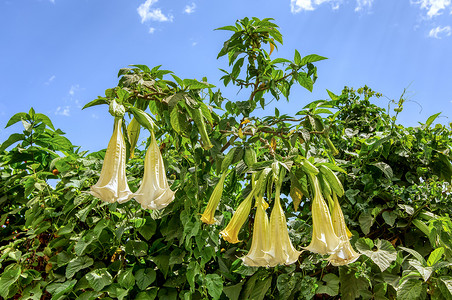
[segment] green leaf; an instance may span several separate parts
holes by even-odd
[[[205,284],[207,288],[209,295],[214,299],[219,299],[222,293],[223,289],[223,281],[221,277],[217,274],[207,274],[205,277]]]
[[[6,128],[24,119],[27,119],[27,114],[24,112],[19,112],[21,113],[16,113],[16,114],[12,116],[5,127]]]
[[[120,270],[118,274],[118,283],[123,287],[127,289],[132,289],[135,284],[135,278],[133,274],[133,268],[130,268],[126,270]]]
[[[430,267],[423,266],[421,262],[417,260],[411,259],[408,260],[409,265],[413,267],[417,270],[424,280],[425,281],[427,281],[430,277],[433,271],[433,269],[434,268]]]
[[[169,260],[170,256],[168,255],[160,254],[160,255],[153,257],[152,256],[152,261],[156,264],[158,268],[163,274],[166,279],[169,268]]]
[[[370,164],[376,167],[381,170],[388,179],[392,179],[394,177],[392,168],[387,164],[383,162],[380,162],[376,163]]]
[[[277,58],[270,62],[271,66],[272,65],[279,63],[291,63],[291,61],[287,59],[281,58]]]
[[[430,127],[430,126],[441,113],[441,112],[430,116],[427,120],[425,124],[421,127],[422,129],[423,130],[429,127]]]
[[[390,266],[392,262],[396,260],[397,256],[397,252],[390,242],[386,240],[382,240],[376,239],[375,245],[370,239],[364,238],[360,238],[355,245],[358,251],[367,256],[376,264],[377,264],[382,272]]]
[[[438,262],[441,258],[445,251],[446,250],[442,247],[440,247],[436,249],[429,255],[427,262],[427,266],[432,266]]]
[[[149,241],[156,232],[157,228],[157,223],[150,217],[146,217],[146,224],[139,228],[138,232],[148,241]]]
[[[301,65],[301,61],[302,63],[300,52],[299,54],[298,50],[295,49],[294,59],[294,63],[297,65]]]
[[[452,299],[452,277],[448,276],[443,276],[439,277],[439,279],[442,284],[440,286],[441,291],[443,295],[444,295],[446,299]]]
[[[307,64],[310,63],[327,59],[326,57],[320,56],[315,54],[311,54],[306,56],[304,56],[299,65],[302,66]]]
[[[237,30],[238,29],[234,26],[228,25],[230,26],[225,26],[214,29],[215,30],[225,30],[232,31],[236,32]]]
[[[95,99],[88,103],[84,105],[84,108],[83,106],[82,110],[86,108],[98,105],[104,104],[108,104],[108,101],[104,98],[97,98],[99,99]]]
[[[25,138],[24,134],[23,134],[14,133],[10,135],[7,140],[2,143],[0,147],[0,152],[4,151],[4,150],[13,144],[17,142],[25,139]]]
[[[234,285],[229,286],[225,286],[223,287],[223,291],[225,294],[229,299],[230,300],[239,300],[239,297],[242,290],[242,287],[244,283],[244,281]]]
[[[326,283],[325,284],[319,285],[318,289],[316,291],[317,294],[326,294],[330,296],[334,296],[338,295],[339,291],[339,282],[340,282],[339,278],[335,274],[329,273],[324,276],[323,275],[322,281]]]
[[[311,92],[312,92],[313,88],[313,83],[311,78],[307,76],[307,74],[303,72],[302,72],[298,74],[298,82],[301,86],[305,88]]]
[[[101,268],[103,269],[96,269],[87,274],[86,273],[86,278],[88,281],[91,287],[96,291],[100,291],[106,286],[110,285],[113,281],[113,279],[111,275],[106,268]]]
[[[136,119],[140,124],[141,125],[150,131],[153,131],[154,123],[152,119],[149,115],[149,114],[142,110],[134,107],[129,107],[128,110],[133,114]]]
[[[361,277],[356,277],[354,271],[345,266],[343,267],[339,267],[339,275],[341,286],[340,284],[341,300],[353,300],[361,296],[361,291],[367,291],[369,286],[369,282],[365,278]]]
[[[408,248],[401,246],[399,246],[399,248],[409,253],[415,257],[422,265],[426,265],[426,262],[423,256],[418,252],[413,249]]]
[[[200,274],[200,267],[197,261],[192,261],[194,260],[190,261],[189,265],[188,265],[186,274],[187,280],[190,285],[190,286],[193,290],[195,286],[195,277]]]
[[[68,292],[71,291],[77,282],[77,280],[73,279],[73,280],[62,282],[64,283],[55,283],[49,284],[46,288],[47,291],[51,294],[52,294],[52,300],[54,300],[58,299],[63,295]]]
[[[21,273],[21,269],[20,267],[15,269],[4,271],[0,279],[0,296],[7,300],[8,297],[10,285],[11,287],[19,278]]]
[[[359,218],[359,222],[361,229],[366,236],[370,231],[370,229],[373,224],[375,220],[375,219],[370,213],[364,212],[360,214]],[[349,191],[348,189],[347,192]],[[346,194],[348,197],[347,193]]]
[[[92,258],[85,256],[79,256],[69,261],[69,262],[66,268],[66,278],[72,278],[74,274],[83,269],[88,267],[92,265],[94,261],[93,260]]]
[[[158,293],[158,289],[156,288],[150,288],[152,289],[142,292],[138,293],[136,297],[135,296],[135,300],[152,300],[156,298]]]
[[[301,273],[293,273],[291,274],[282,274],[278,276],[277,281],[277,288],[279,292],[279,297],[284,300],[289,299],[290,296],[296,291],[299,286],[300,276],[301,278]]]
[[[146,242],[138,240],[129,240],[126,244],[125,249],[126,253],[132,254],[137,257],[139,257],[147,255],[148,248],[148,244]]]
[[[263,280],[260,280],[256,282],[254,288],[251,293],[249,299],[252,300],[263,300],[269,288],[271,287],[272,277],[269,277]]]
[[[416,279],[409,279],[402,282],[402,284],[398,287],[397,292],[397,299],[400,300],[406,300],[425,299],[426,293],[426,289],[422,282]]]
[[[54,130],[56,130],[55,129],[49,117],[41,113],[37,113],[36,115],[35,113],[35,119],[38,121],[40,121],[46,125],[50,128]]]
[[[394,226],[395,221],[397,217],[396,213],[395,213],[392,211],[384,211],[382,214],[382,216],[385,222],[390,226]]]
[[[135,276],[136,284],[141,290],[144,290],[151,284],[155,281],[157,275],[155,270],[151,268],[147,268],[145,269],[139,269],[139,270],[135,272]]]
[[[137,64],[133,65],[131,65],[129,66],[135,67],[141,70],[146,73],[150,73],[151,71],[149,67],[145,65]]]

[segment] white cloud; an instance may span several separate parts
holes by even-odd
[[[137,9],[137,11],[141,18],[141,22],[143,23],[150,20],[153,21],[164,22],[168,21],[172,22],[173,20],[173,16],[171,15],[164,15],[160,8],[152,8],[152,6],[159,0],[146,0],[145,2],[140,5]]]
[[[49,0],[50,2],[54,4],[55,2],[55,0]]]
[[[413,4],[420,5],[421,9],[423,9],[427,10],[427,14],[428,18],[431,18],[438,15],[442,14],[442,10],[444,10],[447,8],[451,8],[451,12],[452,14],[451,0],[410,0],[411,4]]]
[[[198,43],[196,42],[192,42],[192,46],[196,46]]]
[[[156,29],[154,27],[150,27],[149,29],[149,33],[152,34],[154,33]]]
[[[364,8],[368,8],[369,9],[372,5],[373,0],[357,0],[357,6],[355,8],[355,12],[358,12],[364,9]]]
[[[68,106],[63,107],[59,106],[58,106],[55,112],[55,115],[70,116],[70,107]]]
[[[429,33],[429,37],[440,39],[443,37],[451,36],[452,32],[452,30],[450,26],[443,26],[445,27],[438,26],[438,27],[431,29]]]
[[[57,76],[53,75],[43,84],[48,85],[50,85],[56,77]]]
[[[74,95],[76,91],[80,90],[80,88],[78,84],[74,84],[76,85],[72,85],[68,93],[70,93],[68,94],[72,96]]]
[[[194,13],[196,8],[196,5],[193,1],[191,5],[186,5],[184,11],[184,13],[189,14]]]

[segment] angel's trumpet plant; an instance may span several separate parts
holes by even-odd
[[[321,254],[334,254],[340,243],[340,240],[334,230],[331,217],[328,206],[323,198],[321,191],[319,182],[316,176],[310,174],[310,178],[314,188],[314,195],[312,203],[312,209],[313,230],[311,243],[304,249]]]
[[[141,186],[136,193],[135,200],[140,203],[143,209],[149,209],[158,210],[165,207],[174,200],[175,193],[169,187],[162,157],[153,131],[151,131],[151,143],[146,153],[144,168],[144,174]]]
[[[269,250],[270,243],[269,236],[269,222],[267,214],[265,211],[268,205],[265,201],[262,196],[256,196],[256,213],[253,228],[253,232],[251,248],[246,256],[242,257],[243,263],[248,266],[253,266],[257,267],[262,266],[268,266],[269,256],[267,253]]]
[[[351,245],[349,240],[350,236],[350,232],[347,227],[345,223],[344,217],[337,198],[336,194],[333,193],[334,202],[334,206],[332,214],[332,219],[334,231],[341,241],[339,246],[336,250],[328,259],[332,265],[337,266],[345,265],[356,261],[359,257],[361,255],[354,251]]]
[[[251,208],[252,204],[252,200],[254,196],[255,189],[253,188],[249,195],[241,202],[233,216],[228,224],[225,229],[223,229],[220,233],[223,239],[231,243],[236,243],[240,242],[238,235],[241,228],[248,218]]]
[[[122,118],[115,118],[114,127],[114,131],[107,148],[100,176],[98,182],[90,188],[90,193],[94,196],[104,201],[112,203],[117,202],[122,203],[131,199],[134,195],[130,190],[128,184],[125,170],[126,156],[126,147],[121,130]]]
[[[212,224],[216,221],[214,217],[215,213],[216,210],[221,199],[223,190],[224,183],[227,172],[224,172],[220,178],[211,195],[208,203],[206,208],[201,216],[201,221],[207,224]]]
[[[268,253],[270,257],[268,264],[271,267],[284,264],[287,265],[291,264],[297,261],[301,251],[297,251],[293,246],[290,239],[287,227],[285,214],[280,202],[280,191],[285,172],[284,168],[282,167],[276,182],[275,201],[271,214],[269,227],[270,235],[270,245]]]

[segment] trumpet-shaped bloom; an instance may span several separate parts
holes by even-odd
[[[268,217],[265,211],[268,205],[261,196],[256,198],[257,206],[256,210],[256,214],[253,227],[253,234],[251,247],[247,255],[242,258],[244,264],[248,266],[268,266],[270,257],[267,253],[269,250],[270,245],[269,234],[269,222]]]
[[[108,145],[99,179],[97,183],[90,188],[90,193],[94,196],[104,201],[112,203],[117,202],[122,203],[131,199],[134,195],[130,190],[128,184],[125,170],[126,154],[126,148],[123,136],[121,132],[121,125],[122,119],[116,118],[114,125],[114,131]]]
[[[282,180],[276,186],[274,207],[273,207],[270,218],[270,244],[269,251],[267,252],[270,257],[267,265],[271,267],[282,264],[288,265],[297,261],[301,251],[297,251],[292,244],[289,237],[285,215],[280,202],[280,191]]]
[[[354,251],[350,243],[349,238],[349,232],[346,226],[343,214],[341,209],[337,198],[335,194],[333,194],[334,202],[334,206],[332,216],[332,220],[334,231],[341,241],[339,246],[336,250],[328,259],[334,266],[338,266],[345,265],[356,261],[359,257],[361,255]]]
[[[143,209],[161,209],[165,207],[174,200],[175,193],[170,188],[167,181],[165,169],[162,157],[153,132],[151,132],[151,143],[146,153],[144,168],[144,174],[141,186],[136,193],[135,200],[140,203]]]
[[[212,193],[206,208],[201,217],[201,221],[207,224],[212,224],[216,221],[214,217],[217,207],[221,199],[223,188],[224,183],[227,172],[224,172],[220,178]]]
[[[249,215],[251,209],[253,196],[254,196],[254,188],[247,197],[241,202],[233,216],[228,224],[225,229],[223,229],[220,233],[223,239],[231,243],[236,243],[240,242],[238,235],[241,228],[246,221]]]
[[[312,204],[312,210],[313,230],[311,243],[304,249],[321,254],[334,254],[340,243],[340,240],[334,230],[328,207],[323,198],[317,177],[311,175],[311,181],[314,187],[314,198]]]

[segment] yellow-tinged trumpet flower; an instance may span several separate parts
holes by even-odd
[[[248,266],[268,266],[269,262],[269,256],[267,253],[269,250],[270,245],[269,234],[269,222],[268,217],[265,211],[268,205],[261,196],[257,196],[256,199],[256,213],[253,228],[253,232],[251,248],[246,256],[242,257],[243,263]]]
[[[321,254],[334,254],[339,245],[340,241],[333,228],[332,221],[327,204],[325,202],[322,195],[319,182],[316,176],[310,174],[311,181],[314,187],[314,197],[312,203],[312,209],[313,230],[311,243],[304,249]]]
[[[151,130],[151,143],[146,153],[144,168],[144,174],[141,186],[136,193],[135,200],[140,203],[143,209],[161,209],[165,207],[174,200],[174,192],[169,188],[163,161],[154,133]]]
[[[221,199],[225,179],[227,172],[224,172],[220,178],[211,195],[208,203],[206,208],[201,216],[201,221],[207,224],[212,224],[216,221],[214,217],[215,213],[216,210]]]
[[[345,223],[344,217],[337,198],[336,194],[333,193],[334,202],[334,206],[332,216],[332,220],[334,231],[341,241],[339,246],[336,250],[328,259],[332,265],[337,266],[345,265],[356,261],[359,257],[361,255],[354,251],[351,245],[349,240],[350,236],[350,232],[347,227]]]
[[[241,202],[233,216],[228,224],[225,229],[223,229],[220,233],[223,239],[231,243],[236,243],[240,242],[238,235],[241,228],[246,221],[249,215],[251,209],[253,196],[254,196],[255,189],[253,188],[249,195]]]
[[[276,185],[275,198],[275,202],[271,213],[269,226],[270,236],[270,245],[269,250],[267,253],[270,257],[268,262],[268,266],[272,267],[283,264],[288,265],[297,261],[301,251],[297,251],[293,246],[289,237],[285,215],[280,202],[280,192],[283,176],[281,174]]]
[[[112,203],[117,202],[122,203],[131,199],[134,195],[130,190],[128,184],[125,170],[126,156],[126,148],[123,136],[121,130],[121,126],[122,118],[115,118],[114,127],[114,131],[107,148],[100,176],[98,182],[90,188],[90,193],[94,196],[104,201]]]

